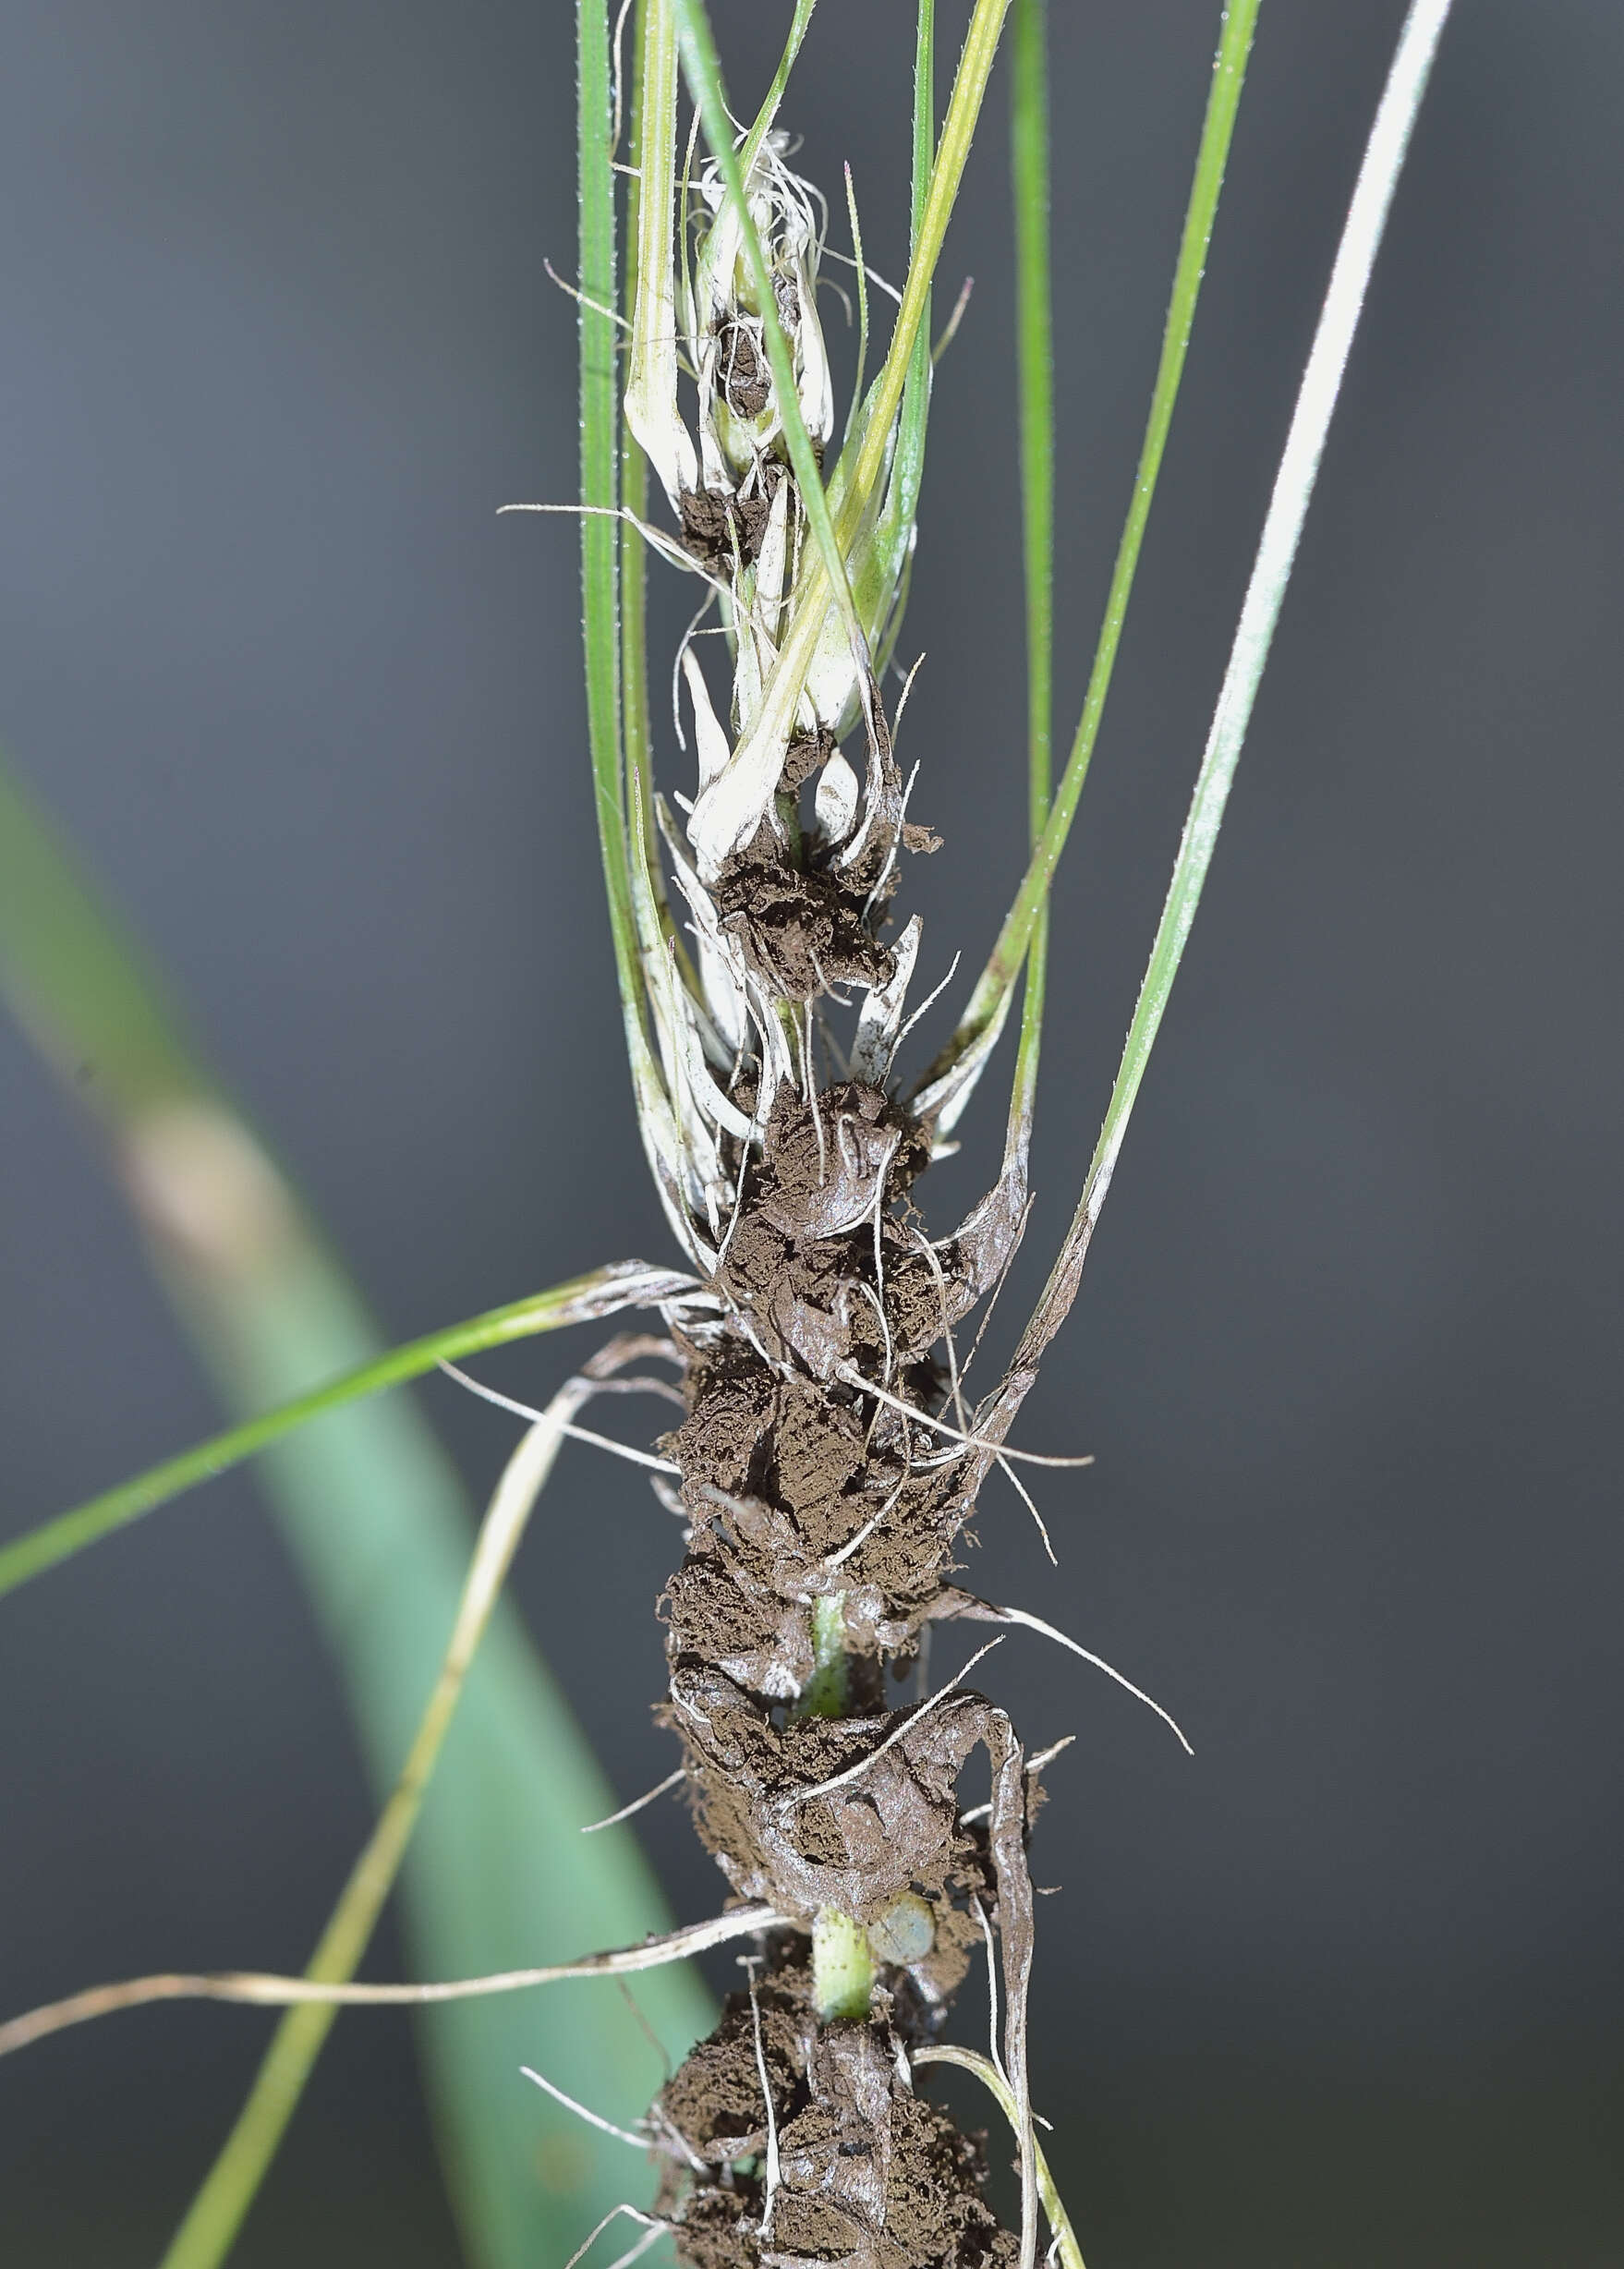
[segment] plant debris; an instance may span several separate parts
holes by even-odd
[[[717,165],[701,170],[692,261],[640,274],[627,416],[664,482],[688,550],[720,585],[734,682],[724,711],[686,654],[699,777],[683,834],[663,801],[655,807],[695,952],[669,952],[651,914],[639,916],[643,976],[664,1102],[640,1106],[658,1185],[701,1287],[664,1304],[682,1370],[683,1421],[660,1444],[677,1474],[661,1496],[685,1520],[685,1553],[661,1598],[670,1685],[656,1715],[677,1738],[696,1827],[736,1898],[779,1918],[714,2032],[667,2081],[648,2126],[663,2166],[660,2208],[692,2269],[1031,2269],[1036,2212],[1024,2038],[1034,1910],[1025,1846],[1042,1792],[1006,1713],[961,1681],[904,1699],[931,1621],[1000,1615],[955,1585],[967,1524],[1025,1386],[1007,1380],[974,1413],[963,1404],[953,1330],[1002,1278],[1026,1218],[1025,1129],[1017,1131],[993,1189],[954,1232],[931,1239],[915,1193],[987,1054],[935,1068],[930,1087],[907,1095],[894,1069],[922,936],[917,917],[891,934],[903,855],[937,850],[940,837],[911,819],[874,654],[894,631],[912,536],[912,472],[891,453],[851,566],[856,628],[813,577],[818,554],[786,430],[797,418],[819,463],[834,416],[815,302],[821,241],[811,192],[789,172],[776,127],[757,140],[745,194],[772,289],[766,307]],[[1017,2103],[1023,2178],[1022,2233],[1001,2229],[985,2201],[982,2148],[915,2089],[910,2053],[935,2041],[952,1996],[982,1950],[998,1966],[999,2062]],[[679,409],[666,311],[674,305],[697,391],[697,446]],[[798,401],[778,400],[769,322],[782,325]],[[978,1749],[990,1764],[991,1802],[961,1803],[960,1782]],[[643,180],[668,177],[669,151],[645,119]]]
[[[721,2025],[670,2081],[655,2110],[667,2152],[661,2206],[693,2269],[767,2263],[906,2268],[1015,2261],[1020,2243],[986,2207],[980,2147],[914,2091],[908,2050],[932,2041],[989,1927],[1000,1945],[1008,2069],[1023,2071],[1033,1906],[1024,1847],[1041,1793],[1005,1713],[968,1688],[900,1706],[889,1691],[915,1664],[924,1625],[978,1608],[951,1579],[995,1441],[944,1438],[939,1420],[954,1387],[947,1335],[1008,1264],[1024,1210],[1024,1177],[1006,1177],[957,1233],[932,1245],[911,1195],[930,1160],[932,1128],[895,1089],[879,1001],[900,977],[899,951],[880,941],[886,895],[855,886],[804,834],[796,843],[764,820],[747,851],[726,862],[713,894],[719,938],[734,941],[741,994],[821,1020],[842,984],[865,986],[871,1006],[864,1076],[813,1076],[807,1053],[761,1109],[772,1052],[763,1031],[730,1068],[728,1095],[752,1132],[721,1135],[719,1160],[734,1198],[700,1302],[671,1304],[686,1415],[660,1445],[676,1467],[688,1547],[661,1600],[671,1685],[659,1719],[677,1735],[697,1827],[733,1890],[798,1926],[767,1940],[759,1987],[730,1996]],[[862,1937],[874,1974],[867,2022],[820,2014],[813,1946],[820,1918],[834,1915]],[[992,1762],[992,1802],[965,1819],[957,1785],[977,1746]],[[794,745],[785,783],[799,787],[838,753],[827,733]],[[838,1707],[809,1706],[831,1647],[839,1668]]]

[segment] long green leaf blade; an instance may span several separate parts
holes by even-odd
[[[1059,788],[1028,868],[960,1025],[926,1078],[929,1082],[1003,1019],[1035,928],[1044,907],[1087,773],[1109,690],[1182,377],[1260,0],[1232,0],[1223,12],[1218,55],[1180,247],[1146,427],[1081,717]]]
[[[618,1284],[645,1281],[655,1298],[661,1282],[674,1286],[684,1279],[632,1262],[635,1279],[602,1270],[431,1333],[356,1365],[336,1377],[159,1463],[0,1547],[0,1596],[147,1512],[265,1450],[323,1415],[422,1375],[442,1363],[611,1312],[606,1295]],[[8,925],[0,924],[0,954],[4,953]]]
[[[1028,770],[1030,832],[1036,843],[1048,818],[1051,786],[1055,431],[1049,221],[1050,196],[1046,0],[1013,0],[1012,47],[1012,168],[1015,229],[1016,334],[1028,681]]]
[[[928,287],[924,296],[910,365],[901,399],[893,474],[882,517],[880,536],[881,549],[893,556],[916,518],[923,480],[932,377],[931,322],[932,292]],[[935,111],[935,0],[918,0],[915,45],[910,209],[910,259],[916,250],[925,216],[936,145]],[[900,637],[913,561],[910,552],[903,561],[901,591],[891,620],[885,626],[882,661],[889,661]]]
[[[339,1984],[351,1980],[390,1895],[492,1609],[538,1497],[562,1446],[564,1424],[583,1397],[579,1380],[562,1389],[543,1418],[528,1430],[507,1464],[480,1529],[446,1652],[408,1753],[371,1836],[354,1866],[306,1970],[310,1980]],[[225,2259],[275,2154],[338,2011],[334,2004],[292,2008],[280,2020],[241,2112],[165,2254],[160,2269],[213,2269]]]
[[[1027,675],[1029,835],[1035,848],[1048,820],[1051,794],[1055,431],[1049,221],[1050,198],[1046,0],[1014,0],[1012,48],[1012,168],[1015,229],[1016,336]],[[1031,1133],[1045,1001],[1048,931],[1047,899],[1036,917],[1026,959],[1025,989],[1010,1114],[1009,1145],[1024,1150]]]
[[[405,1921],[413,1971],[419,1976],[470,1974],[511,1961],[561,1960],[667,1926],[668,1913],[634,1841],[615,1829],[587,1838],[578,1832],[616,1807],[568,1709],[512,1610],[499,1608],[467,1683],[406,1860]],[[571,1984],[554,2003],[469,2003],[424,2012],[425,2071],[448,2186],[467,2251],[479,2269],[530,2269],[537,2259],[566,2259],[598,2217],[638,2183],[640,2170],[624,2147],[552,2111],[518,2074],[528,2062],[612,2117],[638,2111],[661,2080],[653,2051],[614,1989]],[[331,1643],[339,1653],[374,1788],[385,1797],[409,1750],[450,1630],[468,1557],[468,1529],[459,1494],[435,1471],[426,1482],[421,1444],[391,1426],[397,1404],[382,1403],[339,1412],[285,1439],[268,1458],[268,1482]],[[294,1384],[365,1323],[321,1257],[297,1262],[230,1317],[203,1313],[217,1374],[234,1398]],[[703,1993],[685,1972],[662,1972],[638,2001],[667,2050],[678,2056],[711,2021]],[[595,1847],[622,1838],[600,1867]]]
[[[808,29],[816,0],[798,0],[779,65],[740,152],[740,172],[747,176],[766,134],[771,129],[788,83],[790,74]]]
[[[635,1077],[646,1052],[627,855],[627,819],[623,780],[619,596],[619,529],[616,524],[620,411],[614,309],[618,304],[609,21],[604,0],[577,0],[578,329],[581,501],[581,552],[584,650],[589,748],[597,820],[617,977]]]
[[[0,989],[66,1078],[89,1055],[103,1073],[91,1089],[164,1282],[228,1402],[247,1414],[382,1368],[376,1329],[262,1148],[199,1064],[150,976],[27,799],[0,774]],[[628,1942],[666,1921],[657,1891],[628,1835],[616,1830],[583,1842],[576,1831],[613,1806],[571,1716],[509,1609],[500,1607],[470,1678],[405,1870],[405,1925],[418,1973],[441,1976],[578,1954],[600,1943]],[[374,1786],[387,1793],[406,1754],[452,1627],[468,1556],[467,1506],[443,1454],[406,1398],[335,1408],[274,1443],[264,1461],[267,1487],[341,1666]],[[601,1995],[570,2006],[473,2005],[426,2020],[428,2071],[449,2175],[471,2254],[483,2269],[519,2269],[544,2253],[564,2258],[600,2213],[625,2192],[624,2147],[590,2135],[518,2080],[520,2062],[539,2063],[578,2096],[612,2110],[636,2110],[658,2080],[648,2045],[618,1996]],[[709,2022],[705,1997],[682,1972],[650,1978],[641,2003],[666,2044],[678,2050]],[[180,1238],[163,1200],[165,1160],[215,1195],[206,1223]]]
[[[1292,567],[1349,354],[1394,194],[1451,0],[1412,0],[1370,134],[1300,388],[1167,895],[1098,1140],[1067,1237],[1012,1367],[1022,1380],[1071,1304],[1199,903]]]

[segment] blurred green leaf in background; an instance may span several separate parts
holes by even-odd
[[[0,772],[0,993],[67,1081],[88,1060],[99,1074],[88,1086],[159,1275],[228,1409],[248,1415],[375,1356],[382,1342],[360,1299],[265,1151],[192,1051],[152,975],[20,787]],[[417,1975],[436,1978],[562,1959],[665,1927],[668,1918],[629,1830],[578,1836],[616,1802],[515,1613],[499,1602],[418,1826],[403,1878],[405,1926]],[[398,1394],[330,1414],[267,1452],[262,1471],[279,1522],[341,1667],[371,1780],[382,1798],[405,1760],[449,1634],[470,1550],[466,1499],[447,1460],[409,1399]],[[646,2181],[624,2144],[579,2124],[519,2078],[527,2061],[611,2117],[640,2109],[657,2078],[654,2052],[633,2010],[614,1988],[587,1981],[539,1997],[474,2001],[423,2012],[424,2065],[451,2192],[470,2257],[482,2269],[512,2269],[571,2251],[602,2213]],[[685,1969],[656,1972],[639,1984],[638,2004],[668,2052],[677,2057],[710,2022],[704,1991]],[[228,2227],[203,2251],[175,2251],[172,2262],[221,2258]],[[252,2188],[224,2218],[234,2228]]]

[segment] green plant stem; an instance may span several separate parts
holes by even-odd
[[[578,275],[578,325],[581,503],[588,508],[580,520],[585,672],[594,801],[619,989],[635,1078],[647,1053],[627,857],[625,804],[623,786],[619,589],[620,526],[613,516],[618,507],[619,382],[614,317],[617,297],[609,23],[605,0],[577,0]]]
[[[406,1343],[326,1383],[178,1453],[0,1547],[0,1596],[200,1483],[235,1466],[329,1413],[422,1375],[445,1362],[612,1312],[603,1302],[617,1280],[616,1272],[600,1270]],[[687,1281],[670,1273],[629,1264],[646,1276],[650,1287]]]
[[[646,767],[647,749],[623,740],[624,654],[619,568],[625,526],[618,517],[618,482],[623,440],[614,311],[616,305],[615,205],[608,18],[604,0],[577,0],[579,241],[579,406],[581,457],[583,633],[589,749],[595,809],[626,1047],[640,1134],[653,1177],[676,1231],[679,1214],[672,1201],[671,1161],[677,1147],[670,1104],[648,1041],[628,830],[627,774],[634,763]],[[675,71],[667,0],[646,0],[639,13],[636,75],[638,120]],[[630,815],[645,904],[659,905],[660,893],[644,807],[634,803]],[[646,224],[673,188],[668,165],[661,182],[639,185],[639,207]],[[647,702],[633,661],[633,686],[644,698],[629,731],[647,733]],[[635,604],[639,637],[643,627],[640,586]]]
[[[810,1626],[815,1669],[791,1712],[794,1717],[840,1717],[847,1712],[849,1693],[848,1658],[844,1616],[847,1595],[840,1591],[814,1600]]]
[[[934,358],[930,337],[933,289],[927,284],[900,404],[891,483],[880,527],[894,550],[905,546],[905,532],[915,525],[923,479]],[[910,212],[910,260],[916,254],[926,213],[935,152],[935,0],[918,0],[915,49]],[[901,575],[888,620],[881,624],[876,660],[877,673],[882,675],[892,661],[905,612],[915,557],[911,544],[902,551]],[[854,394],[853,411],[842,454],[842,466],[851,452],[851,433],[864,406]]]
[[[1077,1207],[1053,1269],[1012,1365],[1017,1383],[1028,1375],[1072,1301],[1199,903],[1290,576],[1364,296],[1450,0],[1412,0],[1370,134],[1298,394],[1171,878],[1100,1134]]]
[[[833,1908],[822,1908],[815,1915],[812,1933],[813,2000],[820,2022],[866,2021],[869,2015],[875,1975],[873,1957],[863,1926]]]
[[[621,673],[627,807],[643,810],[645,835],[653,840],[650,723],[648,687],[647,622],[647,562],[644,540],[636,528],[624,523],[620,531]],[[648,471],[644,455],[623,418],[620,421],[620,502],[639,521],[648,516]],[[634,176],[627,184],[624,311],[628,322],[634,318],[640,241],[640,179]],[[637,9],[630,121],[631,147],[640,151],[646,79],[645,58],[648,0]]]
[[[917,245],[924,216],[935,152],[935,67],[934,57],[935,0],[917,0],[914,77],[915,88],[913,116],[910,210],[910,253]],[[928,309],[920,324],[925,336],[929,334]]]
[[[873,491],[883,462],[891,423],[896,414],[916,344],[923,334],[927,344],[930,287],[968,155],[1010,0],[976,0],[919,213],[909,268],[887,358],[874,389],[873,405],[854,469],[847,509],[854,517]]]
[[[931,326],[932,289],[926,285],[908,374],[901,398],[895,466],[896,496],[894,509],[899,527],[910,526],[915,518],[923,476],[927,419],[932,380]],[[915,33],[910,208],[910,261],[917,255],[927,208],[935,153],[935,0],[919,0]],[[889,633],[893,646],[901,626],[901,600]],[[903,576],[911,572],[912,554],[910,551]]]
[[[741,151],[740,163],[742,172],[746,177],[767,132],[770,130],[788,83],[789,77],[809,25],[816,0],[798,0],[778,67]]]
[[[844,167],[844,182],[854,263],[854,283],[858,310],[858,332],[856,358],[842,445],[849,437],[855,420],[862,394],[867,358],[869,326],[867,272],[852,170],[849,164]]]
[[[699,989],[685,939],[672,918],[658,855],[648,688],[647,613],[648,562],[645,540],[637,528],[624,520],[620,530],[621,684],[626,809],[633,821],[626,855],[633,862],[634,889],[640,882],[657,916],[667,948],[674,952],[683,979],[697,995]],[[620,422],[620,501],[625,512],[640,521],[648,517],[648,463],[624,418]],[[640,248],[640,181],[635,175],[627,182],[626,251],[624,305],[628,324],[634,320]],[[630,118],[632,148],[641,148],[648,0],[638,8]]]
[[[591,1389],[577,1378],[554,1396],[542,1419],[524,1436],[504,1470],[479,1533],[445,1656],[405,1764],[369,1841],[355,1863],[305,1973],[313,1981],[340,1984],[353,1977],[394,1885],[473,1661],[537,1499],[551,1471],[568,1422]],[[264,2178],[338,2012],[336,2005],[305,2004],[282,2018],[236,2121],[163,2259],[161,2269],[214,2269],[225,2257]]]
[[[1052,619],[1055,449],[1047,32],[1048,0],[1013,0],[1012,47],[1012,164],[1016,252],[1016,331],[1028,680],[1028,769],[1030,831],[1034,843],[1042,834],[1050,802],[1053,643]]]
[[[1233,0],[1223,13],[1219,44],[1176,267],[1147,422],[1082,713],[1059,787],[1024,880],[962,1020],[927,1079],[952,1063],[1001,1018],[1043,910],[1082,791],[1098,733],[1187,353],[1260,0]]]
[[[1012,45],[1012,163],[1016,261],[1016,338],[1027,678],[1029,837],[1034,848],[1041,839],[1051,798],[1055,440],[1046,0],[1014,0]],[[1035,1104],[1046,986],[1049,916],[1046,896],[1037,911],[1026,956],[1025,983],[1010,1114],[1009,1147],[1025,1155]]]

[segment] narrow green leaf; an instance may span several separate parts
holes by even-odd
[[[340,1408],[332,1381],[399,1376],[403,1353],[380,1358],[376,1330],[269,1158],[199,1064],[154,984],[28,800],[0,774],[0,989],[71,1089],[93,1099],[164,1285],[228,1402],[245,1413],[310,1397],[324,1414],[297,1433],[279,1415],[263,1469],[270,1496],[338,1658],[371,1776],[382,1796],[393,1787],[434,1683],[467,1565],[468,1527],[455,1475],[406,1397]],[[664,1925],[660,1897],[627,1834],[615,1830],[582,1842],[576,1830],[614,1807],[571,1717],[511,1611],[501,1606],[472,1671],[405,1869],[405,1926],[418,1975],[469,1974],[521,1960],[563,1959]],[[585,2130],[517,2079],[527,2060],[608,2113],[636,2111],[659,2081],[648,2044],[619,1996],[600,1988],[594,1997],[544,2011],[481,2002],[426,2020],[427,2066],[448,2173],[471,2254],[481,2269],[527,2269],[540,2255],[564,2259],[627,2182],[624,2147]],[[706,1999],[683,1972],[650,1978],[641,2003],[666,2044],[678,2051],[708,2023]],[[525,1330],[521,1302],[472,1326],[486,1345]],[[179,1174],[188,1177],[185,1227],[170,1204]],[[100,1076],[77,1087],[71,1074],[89,1059]],[[409,1357],[412,1370],[435,1360],[426,1341]]]
[[[910,251],[918,244],[935,152],[935,71],[934,57],[935,0],[918,0],[916,14],[910,207]],[[920,327],[928,336],[929,325],[927,315]]]
[[[507,1464],[479,1532],[440,1671],[406,1757],[370,1838],[352,1870],[305,1973],[311,1981],[342,1984],[352,1978],[392,1890],[465,1683],[515,1551],[564,1439],[563,1426],[586,1397],[580,1380],[561,1389],[544,1419],[527,1431]],[[160,2269],[214,2269],[227,2255],[280,2142],[337,2013],[337,2006],[312,2004],[292,2008],[283,2017],[236,2121],[164,2258]]]
[[[640,888],[652,906],[667,951],[673,954],[682,980],[697,995],[699,989],[685,939],[671,913],[661,864],[652,848],[657,844],[648,661],[648,558],[644,537],[637,528],[624,520],[620,530],[621,677],[626,809],[629,822],[627,854],[635,903]],[[620,495],[623,510],[639,521],[648,520],[648,463],[623,415],[620,423]],[[626,241],[624,311],[628,324],[634,322],[640,247],[641,182],[635,175],[627,182]],[[648,0],[638,7],[631,105],[631,147],[639,150],[645,96]]]
[[[634,1263],[624,1265],[638,1274],[623,1278],[618,1271],[598,1271],[400,1345],[159,1463],[0,1547],[0,1596],[128,1523],[276,1443],[319,1417],[418,1377],[445,1362],[612,1312],[617,1288],[647,1282],[656,1299],[661,1283],[673,1287],[686,1279]],[[230,1122],[223,1110],[215,1138],[228,1144]],[[192,1132],[206,1134],[205,1122],[196,1122]]]
[[[74,1081],[83,1065],[94,1066],[95,1080],[82,1083],[90,1106],[117,1119],[177,1094],[213,1095],[216,1090],[173,1024],[150,965],[130,939],[115,933],[108,918],[73,869],[40,811],[0,759],[0,989],[13,1013],[64,1081]]]
[[[846,422],[842,433],[842,449],[852,431],[863,389],[868,350],[868,319],[867,277],[852,170],[848,163],[844,169],[847,206],[854,264],[854,284],[858,307],[858,333],[856,358]]]
[[[1023,882],[959,1026],[925,1078],[935,1079],[1002,1019],[1049,890],[1087,772],[1109,689],[1182,376],[1260,0],[1232,0],[1223,12],[1219,43],[1178,259],[1147,423],[1082,713],[1059,789]]]
[[[934,363],[930,343],[932,289],[927,285],[897,419],[897,436],[890,485],[875,537],[877,580],[885,587],[901,577],[898,595],[883,631],[878,661],[882,666],[889,663],[898,640],[906,606],[913,560],[911,532],[915,526],[923,479]],[[910,212],[910,257],[916,252],[925,218],[935,151],[934,71],[934,0],[919,0],[916,18]],[[842,465],[849,455],[849,438],[842,452]]]
[[[923,480],[934,358],[930,343],[932,291],[927,289],[901,402],[891,479],[874,542],[879,580],[897,584],[897,597],[882,633],[876,664],[880,671],[889,666],[900,637],[911,583],[914,554],[910,534],[915,526]],[[910,258],[916,250],[924,219],[935,150],[934,0],[918,0],[915,55],[910,212]],[[844,459],[850,445],[849,433],[842,453]]]
[[[1028,686],[1028,758],[1030,831],[1036,843],[1047,820],[1050,797],[1055,449],[1047,42],[1047,0],[1013,0],[1012,51],[1012,163],[1016,251],[1016,330]]]
[[[644,539],[635,527],[623,523],[620,535],[622,718],[628,807],[644,800],[646,831],[651,835],[651,730],[648,699],[647,634],[647,561]],[[620,457],[620,502],[639,521],[648,517],[648,471],[643,453],[623,418],[619,420]],[[626,224],[627,252],[624,313],[629,323],[634,317],[641,229],[640,178],[628,179]],[[647,0],[636,12],[629,141],[634,152],[640,151],[645,91]]]
[[[976,0],[915,231],[911,261],[887,358],[871,392],[871,406],[843,507],[854,525],[873,491],[883,462],[891,420],[895,417],[918,340],[923,336],[928,349],[928,311],[932,281],[963,176],[1010,0]],[[919,54],[928,45],[928,26],[921,25]]]
[[[740,152],[740,171],[746,177],[766,134],[771,129],[788,83],[789,77],[809,25],[816,0],[797,0],[792,23],[778,67]]]
[[[1351,342],[1450,0],[1412,0],[1370,134],[1299,392],[1169,889],[1104,1121],[1076,1213],[1012,1368],[1024,1377],[1070,1306],[1198,904],[1292,567]]]
[[[625,804],[623,784],[619,588],[620,529],[615,518],[620,425],[619,378],[614,318],[617,298],[610,33],[605,0],[577,2],[578,307],[581,504],[589,508],[581,520],[584,656],[594,801],[618,982],[635,1081],[647,1055],[627,862]]]
[[[1036,847],[1048,816],[1051,790],[1055,444],[1049,217],[1050,211],[1046,0],[1014,0],[1012,48],[1012,163],[1016,257],[1016,338],[1027,674],[1029,833]],[[1026,956],[1025,988],[1010,1112],[1009,1147],[1025,1153],[1034,1110],[1046,987],[1048,918],[1047,898],[1037,911]]]
[[[668,1926],[662,1898],[631,1838],[600,1863],[596,1848],[621,1831],[583,1838],[578,1830],[617,1807],[567,1708],[511,1609],[499,1609],[469,1676],[406,1860],[404,1918],[413,1973],[420,1977],[474,1974],[515,1962],[559,1960]],[[536,2260],[565,2260],[600,2214],[639,2185],[641,2172],[624,2148],[550,2107],[517,2075],[527,2062],[611,2117],[636,2113],[661,2081],[659,2061],[613,1986],[561,1986],[557,2002],[475,2002],[424,2012],[425,2073],[447,2183],[467,2249],[478,2269],[532,2269]],[[459,1494],[393,1422],[401,1401],[335,1413],[278,1445],[268,1459],[268,1484],[343,1668],[375,1790],[385,1797],[409,1751],[450,1631],[468,1557],[468,1529]],[[200,1307],[195,1328],[232,1398],[284,1389],[330,1361],[363,1320],[323,1259],[304,1255],[228,1315]],[[637,1998],[655,2032],[677,2058],[710,2021],[705,1996],[685,1971],[652,1978]]]
[[[677,1148],[670,1105],[648,1039],[633,895],[622,713],[623,675],[617,478],[622,454],[622,408],[615,350],[616,270],[615,205],[608,18],[604,0],[577,0],[579,243],[579,407],[581,436],[583,628],[589,746],[595,807],[623,1019],[637,1119],[648,1165],[676,1234],[683,1234],[679,1209],[672,1198],[669,1163]],[[649,43],[662,30],[664,0],[648,0],[639,19],[637,76],[639,109],[653,99]],[[639,192],[643,215],[653,211],[648,182]]]

